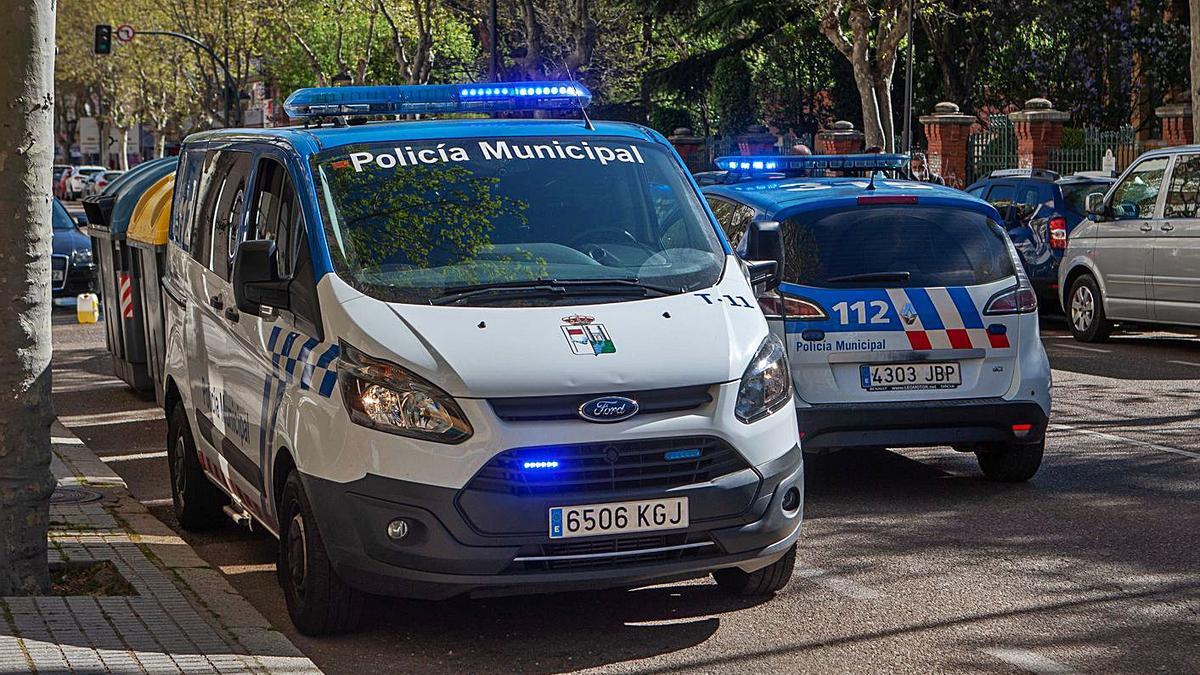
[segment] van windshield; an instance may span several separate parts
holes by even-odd
[[[359,290],[385,301],[409,303],[512,305],[595,303],[690,291],[715,284],[724,266],[725,252],[691,185],[673,158],[656,145],[620,139],[556,137],[550,138],[465,139],[357,145],[337,148],[314,158],[314,169],[331,253],[337,274]]]
[[[979,212],[940,206],[866,206],[847,210],[823,210],[808,212],[786,221],[783,228],[786,255],[784,281],[802,285],[839,288],[864,287],[933,287],[986,284],[1016,275],[1003,228]]]

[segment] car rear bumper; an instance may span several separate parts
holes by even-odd
[[[913,447],[943,445],[970,445],[980,443],[1038,443],[1044,438],[1048,419],[1042,407],[1034,401],[1008,401],[996,398],[883,403],[825,404],[796,409],[804,450],[839,449],[857,447]],[[1030,430],[1019,434],[1014,431],[1014,425],[1030,425]]]
[[[312,504],[325,545],[341,579],[365,592],[402,597],[438,599],[461,595],[512,595],[598,588],[618,588],[699,577],[721,568],[738,567],[749,572],[775,562],[797,541],[803,514],[803,460],[798,444],[781,457],[754,468],[755,486],[749,508],[722,517],[692,522],[686,531],[550,540],[546,534],[548,517],[545,511],[519,529],[533,528],[540,533],[497,535],[477,532],[461,509],[460,491],[370,475],[349,483],[338,483],[302,474],[305,490]],[[558,499],[564,505],[665,497],[677,492],[653,494],[606,494]],[[726,487],[717,481],[686,488],[690,500],[723,500]],[[408,534],[398,542],[387,537],[387,524],[400,517],[409,525]],[[782,510],[783,496],[793,488],[800,493],[800,506],[791,512]]]

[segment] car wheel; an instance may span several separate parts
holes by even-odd
[[[745,597],[771,595],[785,587],[792,575],[795,564],[798,544],[793,544],[781,558],[772,564],[753,572],[746,572],[737,568],[730,568],[713,571],[713,576],[718,586],[723,590],[732,594]]]
[[[278,573],[290,617],[297,630],[308,636],[330,635],[351,631],[358,625],[365,594],[347,585],[338,577],[329,558],[298,472],[293,470],[285,481],[279,510],[281,527],[279,547]]]
[[[978,449],[975,453],[979,465],[985,476],[992,480],[1006,482],[1022,482],[1031,479],[1039,470],[1044,453],[1044,441],[1034,444],[1005,444]]]
[[[1094,278],[1089,275],[1083,275],[1076,279],[1070,290],[1068,298],[1068,321],[1071,333],[1077,339],[1084,342],[1101,342],[1107,339],[1111,333],[1112,323],[1106,319],[1103,306],[1102,296]]]
[[[181,527],[187,530],[196,531],[208,530],[224,523],[225,519],[223,508],[229,501],[228,497],[215,486],[204,473],[200,465],[194,440],[187,419],[186,408],[180,403],[173,408],[169,422],[167,443],[168,465],[171,482],[174,513]]]

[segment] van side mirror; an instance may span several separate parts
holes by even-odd
[[[1085,207],[1088,214],[1099,217],[1105,216],[1104,193],[1094,192],[1088,194],[1085,199]]]
[[[276,243],[270,240],[248,240],[239,244],[234,260],[232,274],[232,285],[237,308],[241,311],[257,315],[264,306],[279,309],[288,309],[290,302],[289,286],[290,280],[281,279],[278,269],[278,254]]]
[[[784,260],[782,233],[779,222],[756,221],[751,223],[746,233],[746,252],[744,256],[750,275],[750,280],[756,291],[760,293],[775,290],[781,281]]]

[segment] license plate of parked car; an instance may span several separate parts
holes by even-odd
[[[62,282],[65,278],[65,270],[52,270],[52,282]]]
[[[902,364],[864,364],[860,366],[860,377],[862,388],[869,391],[936,389],[957,388],[961,383],[961,372],[959,362],[940,362],[936,363]]]
[[[687,496],[664,499],[555,507],[549,509],[549,536],[553,539],[686,528],[689,524],[688,503]]]

